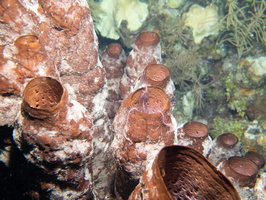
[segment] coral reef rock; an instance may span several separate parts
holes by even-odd
[[[47,174],[51,174],[55,177],[50,187],[44,187],[43,191],[34,191],[45,196],[48,192],[52,198],[80,198],[87,195],[91,189],[95,198],[102,199],[111,195],[110,184],[114,165],[108,148],[113,137],[109,128],[110,123],[104,106],[106,97],[108,93],[105,83],[105,71],[98,58],[98,43],[88,5],[85,0],[75,1],[35,1],[5,0],[0,3],[1,36],[0,75],[1,108],[0,115],[0,125],[10,125],[14,127],[14,137],[19,147],[30,161],[43,168]],[[69,187],[62,187],[65,182],[70,183]],[[96,180],[101,178],[101,182]]]
[[[261,82],[263,82],[263,79],[265,79],[266,71],[266,57],[264,56],[257,58],[247,58],[248,63],[249,61],[250,67],[248,69],[247,75],[249,79],[258,84]]]
[[[207,125],[197,122],[189,122],[179,128],[172,112],[176,103],[174,92],[175,88],[168,68],[162,64],[160,38],[156,32],[149,31],[140,33],[136,38],[134,47],[127,58],[120,44],[110,44],[104,51],[100,60],[98,53],[98,43],[88,5],[85,0],[54,1],[48,0],[1,0],[0,5],[0,39],[0,132],[0,168],[5,170],[2,180],[9,180],[2,191],[11,190],[3,198],[19,199],[22,195],[31,199],[133,199],[239,199],[237,192],[226,178],[203,157],[206,156],[226,174],[229,178],[238,179],[235,175],[244,166],[241,173],[244,178],[242,182],[233,181],[243,199],[260,198],[265,194],[265,170],[263,166],[265,161],[261,156],[249,153],[244,156],[237,138],[231,135],[222,135],[212,142]],[[119,2],[131,2],[127,6],[142,6],[145,11],[146,4],[136,0]],[[262,110],[264,99],[258,98],[256,109]],[[233,167],[234,172],[225,170],[228,165]],[[211,15],[210,20],[217,22],[216,16]],[[141,23],[146,18],[142,15]],[[20,180],[28,180],[26,184]],[[245,160],[245,165],[239,159]],[[243,192],[248,190],[248,196]],[[211,157],[217,157],[216,161]]]
[[[57,181],[61,181],[67,183],[71,183],[67,192],[62,195],[71,198],[79,198],[84,195],[88,194],[90,188],[89,185],[90,181],[88,164],[90,164],[92,153],[92,135],[94,131],[92,120],[85,108],[77,102],[68,98],[68,94],[65,88],[56,80],[48,77],[40,77],[31,80],[25,88],[23,94],[22,111],[17,122],[18,126],[14,131],[14,138],[20,149],[28,159],[45,170],[47,174],[54,175]],[[63,184],[53,183],[49,182],[52,193],[51,197],[59,197],[55,194],[62,192],[59,186]]]

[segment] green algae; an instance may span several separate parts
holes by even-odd
[[[216,117],[215,117],[211,126],[210,134],[212,138],[215,138],[221,134],[226,133],[231,133],[235,134],[238,138],[241,138],[244,132],[246,128],[247,130],[248,124],[244,119],[241,120],[237,119],[233,119],[233,118],[229,116],[228,118],[223,118],[219,116],[218,116]]]

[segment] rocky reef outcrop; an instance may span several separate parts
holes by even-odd
[[[264,165],[264,159],[259,156],[252,161],[255,156],[244,155],[236,138],[228,133],[212,141],[207,125],[199,122],[189,122],[183,125],[177,122],[173,115],[173,111],[176,101],[174,93],[175,88],[170,76],[169,68],[163,65],[159,35],[152,31],[142,32],[136,39],[134,47],[127,57],[121,45],[116,43],[110,44],[100,56],[98,52],[98,43],[88,5],[85,0],[56,1],[4,0],[0,2],[0,28],[1,32],[0,57],[0,125],[12,127],[12,133],[2,138],[0,158],[5,167],[24,171],[14,159],[14,153],[23,155],[24,161],[33,167],[34,173],[25,175],[35,179],[34,186],[30,185],[23,194],[32,199],[167,199],[175,198],[230,199],[240,199],[241,192],[248,187],[248,195],[258,197],[265,195],[261,189],[265,174],[258,170]],[[250,182],[239,183],[236,173],[240,173],[237,166],[239,162],[231,160],[248,160],[254,168]],[[234,166],[234,172],[226,170],[228,165]],[[201,176],[208,177],[208,181],[203,181]],[[217,165],[224,174],[216,170]],[[212,164],[205,158],[209,157]],[[184,193],[187,187],[189,192]],[[180,175],[174,175],[178,171]],[[237,191],[232,184],[236,185]],[[242,176],[246,175],[244,170]]]

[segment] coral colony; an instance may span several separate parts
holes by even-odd
[[[161,39],[156,31],[143,31],[136,36],[132,49],[127,56],[121,45],[117,43],[109,44],[99,58],[98,39],[96,35],[90,10],[85,0],[54,1],[48,0],[33,1],[27,0],[1,0],[0,5],[0,28],[1,32],[0,61],[0,92],[1,168],[7,171],[16,169],[16,174],[34,182],[24,185],[19,197],[7,190],[21,190],[18,180],[9,181],[1,194],[6,200],[13,195],[17,199],[128,199],[132,200],[179,199],[196,199],[225,200],[256,199],[261,200],[266,198],[266,174],[263,169],[265,161],[262,155],[253,151],[244,151],[238,137],[232,132],[221,132],[218,137],[211,137],[209,127],[203,123],[193,120],[184,123],[178,121],[174,111],[175,107],[183,103],[176,96],[175,84],[171,78],[171,73],[162,60]],[[96,26],[103,35],[116,39],[120,37],[119,28],[123,21],[127,21],[127,28],[132,31],[139,29],[148,15],[148,4],[135,0],[115,0],[119,9],[114,16],[100,15]],[[201,43],[207,36],[220,34],[217,25],[219,20],[218,7],[193,5],[186,14],[185,25],[193,28],[193,38],[196,44]],[[265,62],[262,57],[254,62],[251,58],[241,65],[251,64],[247,75],[255,82],[261,82],[262,76],[253,69]],[[167,5],[173,9],[180,7],[185,2],[170,0]],[[104,11],[109,8],[110,1],[102,0],[100,7]],[[198,12],[202,25],[198,27],[194,20]],[[14,159],[19,155],[25,164],[26,168]],[[137,23],[130,18],[124,12],[137,16]],[[238,8],[231,5],[230,1],[226,1],[231,12]],[[12,133],[6,134],[7,126],[12,127]],[[231,19],[229,30],[235,19]],[[139,14],[132,12],[135,8]],[[26,174],[29,167],[32,171]],[[117,10],[114,6],[109,9]]]

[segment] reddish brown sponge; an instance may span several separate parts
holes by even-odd
[[[47,118],[54,115],[58,110],[58,109],[63,102],[65,95],[66,97],[65,92],[66,92],[61,84],[56,80],[49,77],[41,77],[33,79],[27,84],[27,85],[24,90],[23,95],[23,100],[22,109],[32,117],[36,118],[41,119]]]
[[[183,131],[188,135],[193,138],[200,138],[202,139],[207,137],[208,135],[208,128],[205,124],[198,122],[193,121],[191,122],[187,122],[183,127]]]
[[[190,147],[196,150],[205,155],[207,155],[210,149],[211,142],[211,138],[209,137],[208,136],[208,127],[204,124],[199,122],[193,121],[189,122],[187,122],[182,128],[178,130],[178,134],[177,136],[178,140],[178,144],[181,145]]]
[[[25,35],[18,37],[15,42],[15,46],[18,48],[19,52],[19,54],[23,57],[27,59],[33,56],[41,51],[42,47],[37,36],[33,35]]]
[[[159,151],[162,147],[174,144],[174,133],[172,120],[172,116],[169,99],[166,93],[161,88],[149,86],[149,87],[141,88],[130,94],[122,103],[114,119],[113,128],[115,132],[115,137],[112,146],[117,162],[121,167],[121,168],[130,173],[131,177],[138,178],[140,177],[146,164],[151,161],[149,157]]]
[[[145,195],[146,199],[162,199],[166,200],[175,199],[189,199],[220,200],[241,200],[237,192],[229,180],[223,175],[200,153],[190,148],[182,146],[169,146],[162,149],[157,156],[151,168],[147,167],[143,175],[143,179],[130,196],[129,200],[141,199],[140,197]]]
[[[140,33],[136,39],[136,42],[135,43],[137,47],[142,48],[142,47],[155,46],[160,42],[160,40],[159,35],[155,32],[148,31]]]
[[[125,71],[124,75],[121,80],[120,91],[121,91],[120,96],[124,99],[131,93],[135,90],[139,88],[135,88],[136,84],[141,76],[142,76],[145,69],[149,64],[158,64],[162,63],[161,53],[161,49],[159,35],[157,34],[158,33],[146,31],[148,32],[143,32],[138,35],[136,39],[135,44],[132,50],[126,60],[126,66],[124,71]]]
[[[215,138],[212,144],[212,146],[210,154],[208,155],[208,159],[216,166],[223,161],[233,156],[240,156],[242,152],[242,144],[238,142],[238,137],[231,133],[224,133]]]
[[[252,151],[250,151],[246,153],[245,156],[247,158],[251,160],[256,164],[257,164],[258,167],[261,168],[264,166],[265,162],[265,160],[263,156],[262,155]]]
[[[120,44],[116,43],[113,43],[109,45],[108,46],[103,53],[101,59],[101,61],[106,72],[106,77],[108,80],[116,78],[119,78],[119,80],[117,80],[116,87],[119,88],[120,80],[122,78],[123,72],[123,68],[125,67],[125,63],[126,57],[124,52]],[[114,83],[112,82],[108,84],[108,87],[112,87],[111,83]]]
[[[220,135],[217,137],[217,145],[221,147],[227,148],[231,148],[235,146],[238,142],[238,140],[237,136],[233,135],[235,134],[229,133],[225,133]]]
[[[108,90],[108,95],[106,99],[106,109],[109,117],[112,119],[116,116],[115,115],[121,104],[120,92],[119,88],[120,86],[120,82],[124,72],[126,57],[125,53],[120,44],[116,43],[111,43],[105,50],[102,55],[101,57],[101,61],[105,70],[106,82],[106,83]]]
[[[117,43],[112,43],[109,45],[108,46],[105,51],[106,51],[109,56],[113,58],[119,58],[119,57],[123,50],[121,45]]]
[[[258,171],[258,167],[254,162],[247,158],[243,157],[234,156],[223,162],[223,163],[220,168],[223,173],[228,177],[229,177],[235,182],[241,186],[245,186],[250,185],[255,181]]]
[[[20,94],[18,93],[20,92],[18,87],[13,83],[9,83],[11,82],[5,77],[6,76],[0,75],[0,95],[16,94]]]
[[[170,79],[170,70],[166,67],[164,65],[158,64],[151,64],[147,66],[144,71],[144,75],[143,77],[144,81],[153,86],[156,86],[161,88],[165,88]]]
[[[167,94],[162,90],[160,88],[152,87],[145,87],[147,88],[142,88],[132,93],[131,100],[131,105],[141,112],[144,112],[150,114],[154,113],[165,112],[170,109],[170,107]]]
[[[124,106],[128,108],[128,112],[127,117],[128,120],[126,126],[130,127],[129,128],[126,134],[131,141],[136,142],[149,140],[156,141],[165,140],[165,142],[171,144],[173,141],[172,135],[169,135],[168,131],[171,127],[170,128],[171,121],[169,116],[170,110],[170,103],[167,95],[162,89],[155,87],[146,87],[138,90],[133,93],[126,99],[124,101],[121,107]]]

